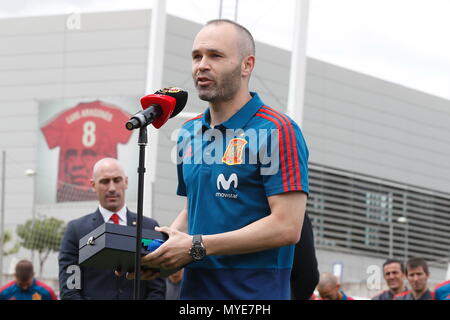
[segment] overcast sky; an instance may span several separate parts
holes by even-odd
[[[429,93],[450,99],[450,0],[310,0],[307,52],[308,56]],[[293,12],[296,0],[239,0],[238,21],[250,29],[257,40],[291,50],[294,22]],[[149,8],[153,7],[153,0],[13,0],[0,0],[0,18],[23,16],[30,16],[67,13]],[[168,13],[202,23],[219,16],[219,0],[167,0]],[[234,16],[235,0],[223,0],[225,4],[224,11],[225,17],[230,18]]]

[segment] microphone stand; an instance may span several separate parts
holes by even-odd
[[[139,156],[138,179],[138,195],[137,212],[136,235],[135,267],[134,290],[134,300],[140,300],[140,277],[141,261],[141,250],[143,214],[144,185],[144,175],[146,171],[145,166],[145,149],[147,145],[148,141],[147,131],[147,127],[142,127],[139,131],[139,137],[138,141],[139,149]]]

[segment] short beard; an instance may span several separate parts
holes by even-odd
[[[231,100],[235,97],[241,86],[240,78],[241,76],[241,68],[239,64],[235,69],[228,73],[223,75],[216,83],[216,86],[207,91],[202,93],[198,88],[199,92],[199,98],[204,101],[210,102],[211,103],[226,102]]]

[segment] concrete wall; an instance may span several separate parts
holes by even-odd
[[[318,61],[309,58],[306,85],[306,104],[304,117],[304,129],[311,152],[311,162],[374,176],[439,191],[450,192],[450,151],[448,147],[450,140],[450,101],[442,99],[368,76]]]

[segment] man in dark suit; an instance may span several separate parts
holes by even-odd
[[[79,240],[84,236],[104,223],[112,223],[131,226],[136,226],[137,215],[129,211],[125,204],[125,191],[128,186],[128,180],[120,163],[116,159],[106,158],[96,162],[93,171],[93,178],[91,182],[92,189],[97,195],[99,202],[99,207],[95,212],[69,222],[62,241],[59,256],[59,272],[60,296],[61,300],[80,299],[107,300],[125,300],[133,298],[133,282],[126,279],[124,275],[120,277],[116,276],[113,270],[103,270],[90,267],[78,267],[79,247]],[[141,282],[141,299],[161,300],[165,298],[165,280],[159,279]],[[158,225],[155,220],[144,217],[143,228],[152,230]],[[80,281],[76,281],[77,275],[81,276]]]
[[[292,300],[310,300],[316,287],[319,282],[320,274],[319,272],[314,243],[314,238],[312,224],[307,213],[306,212],[302,228],[300,240],[295,246],[293,265],[291,275],[291,286]]]

